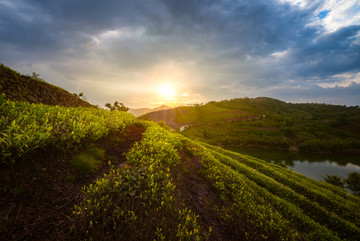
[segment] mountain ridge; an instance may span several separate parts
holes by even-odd
[[[161,106],[153,108],[131,108],[127,111],[132,114],[136,117],[138,117],[147,114],[147,113],[159,111],[171,109],[172,108],[165,105],[161,105]]]

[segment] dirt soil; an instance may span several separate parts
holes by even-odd
[[[108,137],[95,143],[97,147],[105,150],[106,154],[106,159],[101,167],[95,172],[90,174],[82,175],[77,174],[69,162],[75,153],[69,154],[65,156],[57,155],[53,152],[40,151],[23,161],[22,164],[16,164],[14,168],[16,178],[12,178],[10,167],[0,168],[0,240],[71,240],[70,229],[72,212],[74,205],[79,203],[83,200],[84,196],[81,191],[82,187],[91,183],[98,178],[102,177],[104,173],[108,173],[110,168],[107,162],[110,158],[113,165],[118,165],[127,160],[123,154],[129,150],[136,141],[140,141],[145,128],[143,126],[129,125],[123,133],[113,133]],[[72,178],[76,176],[76,181]]]

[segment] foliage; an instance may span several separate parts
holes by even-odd
[[[2,63],[0,65],[0,70],[1,70],[5,71],[9,73],[16,79],[17,79],[17,77],[21,75],[20,73],[6,66]]]
[[[31,78],[38,80],[40,80],[40,76],[39,78],[40,74],[35,73],[34,71],[31,76]]]
[[[210,233],[203,226],[203,220],[199,218],[199,210],[189,208],[189,203],[185,202],[173,180],[174,170],[185,167],[184,157],[198,167],[195,180],[202,179],[203,183],[211,186],[209,198],[215,196],[222,200],[217,203],[203,202],[216,215],[216,221],[223,224],[231,223],[240,240],[360,240],[360,199],[333,185],[308,178],[275,164],[189,139],[179,134],[171,132],[152,122],[137,122],[132,115],[119,111],[107,111],[99,109],[71,108],[31,104],[7,100],[1,94],[0,101],[0,152],[2,161],[9,164],[17,162],[34,149],[53,147],[58,151],[84,150],[77,155],[72,162],[81,171],[88,172],[96,169],[97,164],[104,156],[101,150],[94,148],[80,148],[113,132],[125,130],[126,126],[135,123],[146,128],[141,141],[134,144],[126,154],[127,162],[117,167],[110,162],[110,171],[93,183],[83,188],[85,199],[74,207],[72,219],[72,235],[75,240],[208,240]],[[281,143],[278,135],[269,130],[263,134],[255,128],[272,122],[263,116],[252,123],[242,123],[249,128],[247,143],[261,144],[261,140],[278,140],[277,144]],[[296,128],[290,118],[283,121],[287,128],[287,133],[306,141],[311,139]],[[195,129],[210,139],[216,138],[216,133],[221,134],[225,142],[227,133],[220,128]],[[359,173],[352,173],[345,181],[348,187],[358,195]],[[322,118],[328,114],[321,105],[316,110],[317,116],[309,116],[301,105],[297,114],[305,118]],[[217,108],[237,108],[238,102],[210,103]],[[247,109],[257,108],[252,99],[245,99],[244,103],[252,103]],[[69,181],[75,181],[76,177],[69,175],[63,178]],[[200,109],[202,115],[206,117],[207,109]],[[271,103],[286,106],[286,103],[277,103],[274,99]],[[196,108],[213,108],[206,105],[200,105]],[[273,110],[271,105],[265,107]],[[259,114],[265,110],[260,109]]]
[[[345,184],[346,182],[346,187],[352,191],[353,191],[354,195],[360,195],[360,173],[356,172],[351,172],[353,173],[349,173],[347,178],[344,179]]]
[[[326,177],[323,178],[325,182],[326,182],[339,187],[344,188],[344,182],[340,176],[336,175],[330,175],[326,174]]]
[[[106,107],[110,109],[110,111],[122,111],[126,112],[130,109],[127,107],[123,105],[125,104],[121,103],[117,102],[119,101],[115,101],[113,107],[110,103],[106,103],[105,106]]]
[[[80,205],[75,206],[74,214],[76,221],[73,231],[75,236],[86,239],[101,240],[113,239],[122,240],[200,240],[206,237],[200,233],[201,228],[197,223],[197,216],[188,209],[174,202],[172,192],[175,187],[171,179],[170,168],[180,162],[177,152],[182,146],[180,141],[173,135],[156,125],[147,128],[141,144],[135,144],[127,155],[130,165],[117,169],[113,167],[110,173],[84,189],[86,197]]]
[[[282,184],[288,187],[312,201],[319,203],[327,209],[348,220],[354,220],[356,224],[360,226],[360,215],[351,211],[358,208],[359,208],[359,200],[353,196],[338,188],[323,182],[320,182],[289,170],[283,168],[275,164],[270,163],[248,156],[228,151],[208,145],[204,144],[209,149],[216,151],[217,155],[222,154],[251,168],[271,178],[269,182],[273,179]],[[234,161],[230,162],[234,165]],[[257,177],[258,181],[261,178]],[[227,160],[231,160],[228,157]]]
[[[3,163],[9,164],[14,163],[24,155],[34,149],[40,148],[51,147],[61,151],[67,151],[78,147],[87,142],[92,142],[106,135],[111,131],[124,129],[126,125],[132,123],[135,119],[132,115],[124,112],[111,113],[105,110],[89,108],[73,108],[54,106],[50,106],[39,104],[31,104],[23,102],[6,100],[2,94],[0,97],[0,158]]]
[[[360,149],[360,135],[358,131],[360,116],[360,108],[320,104],[292,104],[269,98],[260,97],[258,98],[248,98],[225,100],[218,102],[213,101],[204,105],[200,105],[175,108],[175,121],[180,125],[190,125],[181,133],[189,138],[199,140],[214,145],[218,145],[232,147],[264,147],[274,149],[288,150],[291,147],[296,147],[303,152],[340,152],[350,149]]]
[[[220,193],[221,197],[225,203],[229,202],[234,204],[229,208],[223,207],[221,212],[224,217],[232,222],[238,222],[239,228],[244,235],[243,239],[248,240],[262,240],[266,239],[273,240],[296,240],[298,236],[298,233],[290,228],[290,223],[277,212],[262,198],[251,188],[247,182],[245,176],[235,171],[230,167],[221,163],[206,150],[189,142],[186,147],[193,153],[203,159],[205,167],[204,172],[207,178]]]
[[[218,160],[224,165],[218,169],[225,171],[228,165],[234,172],[233,177],[222,184],[221,190],[228,190],[225,187],[234,180],[236,175],[248,185],[248,189],[263,198],[273,206],[286,219],[291,220],[291,224],[305,236],[308,240],[327,240],[346,239],[353,239],[360,236],[360,214],[352,211],[360,209],[360,200],[337,188],[332,189],[328,184],[305,177],[292,171],[270,163],[236,153],[230,152],[210,145],[200,144],[207,147],[200,152],[209,159],[214,161]],[[223,173],[218,176],[223,177],[227,174]],[[215,184],[218,182],[210,181]],[[214,173],[213,169],[210,173]]]
[[[85,96],[83,92],[79,93],[80,94],[73,93],[74,97],[75,96],[85,101],[87,101],[87,97]]]
[[[165,121],[158,121],[160,122],[156,122],[159,126],[167,130],[170,130],[170,128],[166,123]]]

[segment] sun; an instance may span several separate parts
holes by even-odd
[[[159,94],[164,97],[170,99],[174,97],[177,93],[173,86],[166,84],[165,85],[161,85],[158,90]]]

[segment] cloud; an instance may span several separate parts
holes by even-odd
[[[359,5],[358,1],[304,1],[282,0],[275,1],[189,0],[178,1],[166,0],[154,0],[142,1],[138,0],[108,1],[91,0],[85,1],[5,0],[0,3],[0,46],[2,50],[0,61],[26,73],[38,72],[45,79],[73,92],[86,92],[89,100],[101,105],[116,99],[137,105],[146,106],[146,98],[150,98],[150,94],[142,92],[141,88],[151,86],[151,82],[160,82],[166,79],[188,86],[182,93],[189,93],[183,101],[189,102],[192,98],[199,100],[213,100],[244,96],[271,95],[279,98],[283,96],[279,91],[287,89],[291,92],[297,92],[296,96],[310,98],[303,91],[310,89],[307,93],[320,94],[326,96],[329,92],[350,90],[356,82],[342,79],[345,75],[353,76],[360,72],[360,25],[358,25]]]
[[[335,75],[332,77],[334,80],[330,82],[326,82],[320,83],[317,85],[323,88],[335,88],[337,87],[346,88],[354,84],[356,84],[360,85],[360,72],[359,72],[355,74],[349,73],[347,73]]]
[[[310,40],[301,45],[297,46],[297,48],[292,49],[290,55],[285,60],[288,65],[296,69],[296,75],[303,78],[309,78],[313,77],[326,78],[333,75],[351,71],[352,72],[356,72],[360,71],[360,45],[356,43],[360,30],[360,25],[345,27],[333,32],[322,35],[315,39]]]

